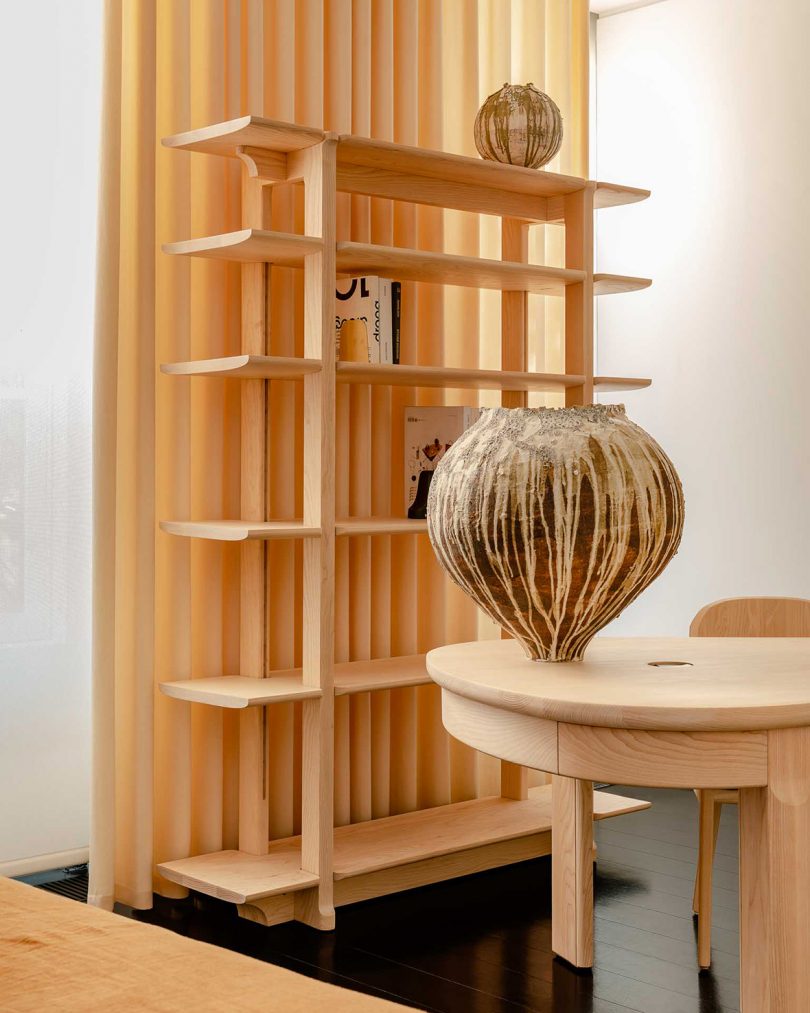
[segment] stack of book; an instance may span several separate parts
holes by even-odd
[[[339,281],[336,293],[336,334],[338,359],[342,361],[357,361],[381,364],[399,364],[401,309],[401,283],[374,276],[364,276]]]

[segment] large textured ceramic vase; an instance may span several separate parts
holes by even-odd
[[[452,446],[434,472],[428,500],[428,529],[435,553],[448,574],[493,620],[519,640],[530,658],[548,661],[578,660],[593,636],[642,592],[661,572],[677,550],[681,538],[684,510],[682,486],[671,462],[650,435],[626,417],[623,406],[608,405],[562,409],[490,409]]]

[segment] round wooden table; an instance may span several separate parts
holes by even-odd
[[[554,952],[580,968],[593,964],[592,780],[674,788],[739,788],[741,997],[744,1013],[807,1013],[810,1009],[810,643],[807,639],[711,638],[626,639],[596,638],[582,662],[558,663],[529,662],[515,640],[485,641],[436,648],[427,655],[427,671],[442,688],[443,722],[450,734],[486,754],[553,774],[552,943]]]

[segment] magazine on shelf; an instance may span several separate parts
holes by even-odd
[[[398,362],[401,309],[401,283],[374,276],[364,276],[339,280],[336,292],[336,338],[338,359],[345,361],[359,361],[380,364],[391,364]]]
[[[410,519],[422,519],[426,518],[427,496],[434,470],[452,444],[478,419],[481,409],[472,407],[426,406],[405,407],[404,424],[404,482],[406,515]]]

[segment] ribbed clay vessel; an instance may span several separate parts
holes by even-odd
[[[529,658],[550,661],[578,661],[595,633],[617,616],[658,576],[675,553],[681,540],[684,512],[682,488],[674,466],[651,436],[627,418],[623,406],[608,405],[557,409],[491,408],[454,443],[434,472],[428,499],[428,530],[435,553],[450,577],[497,623],[521,642]]]

